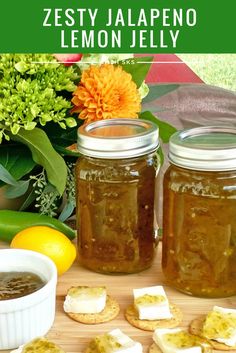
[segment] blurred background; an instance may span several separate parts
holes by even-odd
[[[216,86],[236,91],[236,54],[177,54],[179,58],[189,66],[205,83]]]

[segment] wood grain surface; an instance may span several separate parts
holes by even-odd
[[[155,261],[151,268],[138,274],[126,275],[118,276],[98,274],[87,270],[81,267],[76,260],[70,271],[58,278],[57,295],[57,304],[55,322],[47,337],[59,345],[68,353],[83,353],[90,339],[95,336],[109,331],[115,328],[119,328],[133,339],[143,343],[143,353],[147,353],[149,345],[152,343],[152,333],[143,331],[133,327],[124,319],[124,310],[133,301],[132,292],[132,288],[137,288],[156,285],[163,285],[171,302],[179,306],[183,312],[183,320],[182,327],[187,327],[191,320],[201,314],[205,314],[215,305],[230,308],[236,308],[236,296],[222,299],[208,299],[196,298],[183,294],[168,286],[166,283],[161,270],[160,260],[161,256],[161,245],[159,244]],[[73,285],[83,285],[96,286],[105,285],[109,294],[118,300],[121,309],[117,318],[110,322],[97,325],[86,325],[78,323],[69,318],[63,311],[63,302],[68,288]],[[5,245],[0,243],[0,247],[8,247]],[[5,353],[10,351],[0,351]]]

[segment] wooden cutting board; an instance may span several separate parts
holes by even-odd
[[[161,256],[161,244],[159,246],[155,261],[151,268],[138,274],[126,275],[118,276],[98,274],[87,270],[81,267],[76,261],[70,270],[58,279],[56,316],[54,324],[52,328],[48,334],[48,338],[58,344],[68,353],[83,353],[86,346],[92,337],[109,331],[115,328],[119,328],[133,339],[142,343],[144,348],[143,352],[147,353],[149,345],[152,343],[152,332],[146,332],[133,327],[124,319],[124,310],[133,301],[132,292],[132,288],[137,288],[156,285],[164,285],[169,300],[179,306],[183,312],[184,316],[182,326],[186,328],[191,320],[201,314],[205,314],[215,305],[230,308],[236,308],[236,296],[222,299],[206,299],[196,298],[182,294],[174,289],[167,286],[161,270],[160,260]],[[120,313],[116,319],[108,323],[96,325],[86,325],[78,323],[70,319],[63,311],[63,302],[68,288],[72,286],[81,285],[98,286],[105,285],[109,294],[118,300],[120,307]],[[7,247],[3,243],[0,247]],[[0,351],[5,353],[10,351]]]

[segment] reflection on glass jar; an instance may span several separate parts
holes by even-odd
[[[146,122],[144,126],[141,120],[131,121],[131,127],[135,126],[135,131],[129,131],[128,136],[123,136],[121,131],[128,131],[127,127],[123,130],[121,124],[128,124],[126,119],[119,120],[119,139],[130,141],[123,141],[123,146],[111,148],[114,143],[112,139],[113,133],[117,142],[116,118],[106,122],[111,134],[109,147],[104,158],[104,141],[107,137],[106,125],[104,121],[95,124],[96,130],[102,122],[103,129],[100,138],[100,145],[96,145],[96,151],[99,157],[84,155],[78,159],[76,170],[77,194],[78,251],[80,263],[92,270],[105,273],[129,273],[141,271],[149,267],[153,261],[157,239],[154,232],[154,201],[157,164],[156,150],[158,142],[157,128]],[[141,134],[150,134],[150,128],[154,133],[156,141],[152,147],[148,144],[140,156],[139,145],[135,147],[134,157],[130,158],[130,145],[133,149],[131,140]],[[98,130],[96,134],[89,131],[88,136],[98,136]],[[141,129],[137,134],[136,123]],[[94,154],[87,150],[85,154]],[[142,144],[145,139],[140,139]],[[83,145],[83,141],[78,144]],[[98,150],[103,148],[103,152]]]
[[[198,136],[206,134],[204,141],[199,138],[191,141],[186,138],[180,141],[181,133],[177,133],[178,139],[174,136],[170,143],[170,157],[172,164],[167,171],[164,178],[163,256],[162,260],[163,270],[168,281],[178,289],[186,293],[203,297],[222,297],[236,294],[236,131],[231,129],[221,131],[215,128],[211,131],[206,131],[206,128],[190,129],[192,137],[198,131]],[[186,156],[188,146],[191,150],[187,160]],[[214,162],[214,152],[216,157],[214,166],[210,165]],[[185,153],[183,160],[181,154]],[[214,133],[216,138],[211,138]],[[227,157],[227,163],[223,163]],[[234,148],[235,154],[231,153]],[[182,166],[175,166],[174,163]]]

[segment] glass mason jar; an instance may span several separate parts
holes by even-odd
[[[79,263],[92,270],[103,273],[131,273],[140,271],[149,267],[153,260],[157,240],[154,231],[154,207],[155,181],[159,164],[156,152],[159,144],[158,137],[158,128],[150,122],[139,119],[109,119],[81,126],[78,131],[78,149],[82,155],[78,160],[76,168],[77,212],[78,246]]]
[[[203,297],[224,297],[236,294],[236,129],[228,127],[200,127],[175,133],[170,139],[169,156],[171,164],[164,177],[163,253],[162,260],[163,271],[169,283],[181,291],[191,295]]]

